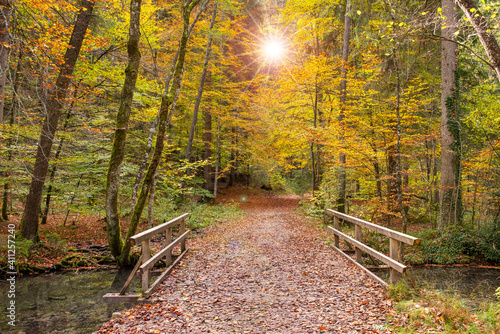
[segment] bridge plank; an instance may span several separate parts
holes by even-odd
[[[347,215],[330,209],[326,209],[326,212],[329,214],[342,219],[376,232],[382,234],[410,245],[418,245],[421,243],[421,239],[405,234],[393,230],[382,226],[365,221],[364,220]]]
[[[404,273],[407,267],[404,265],[392,259],[384,254],[377,251],[363,244],[341,232],[329,226],[328,225],[328,230],[332,232],[360,249],[364,252],[369,254],[388,265],[399,272]]]
[[[175,266],[179,263],[182,258],[188,251],[188,249],[187,249],[183,251],[169,267],[155,280],[149,289],[144,292],[143,297],[147,298],[151,295],[155,288],[168,276]]]

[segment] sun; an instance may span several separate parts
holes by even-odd
[[[276,39],[270,39],[266,41],[265,41],[263,45],[262,51],[264,55],[269,61],[274,62],[281,60],[285,55],[286,51],[286,49],[282,40]]]

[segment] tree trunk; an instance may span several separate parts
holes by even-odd
[[[350,0],[346,0],[346,5],[344,19],[344,29],[342,53],[341,79],[340,88],[340,107],[338,119],[339,124],[340,138],[339,136],[341,150],[339,157],[339,193],[337,203],[338,212],[345,213],[346,197],[346,167],[345,142],[344,132],[345,130],[345,113],[347,97],[347,65],[349,53],[350,36],[350,32],[352,20],[350,16]]]
[[[212,192],[214,185],[212,179],[212,165],[210,161],[212,156],[212,115],[210,111],[206,108],[204,118],[205,129],[204,136],[204,159],[206,162],[203,173],[204,174],[205,186],[204,188],[208,191]]]
[[[193,112],[192,120],[186,152],[186,160],[189,161],[191,156],[192,146],[198,117],[198,113],[204,89],[209,60],[210,60],[211,48],[213,37],[212,31],[214,26],[217,12],[217,4],[214,2],[214,6],[211,20],[209,30],[209,35],[205,55],[204,63],[198,91]]]
[[[126,238],[125,241],[135,234],[143,210],[152,185],[154,176],[158,168],[164,147],[164,140],[168,126],[169,110],[175,98],[178,94],[180,89],[188,38],[189,25],[190,15],[193,9],[201,0],[192,0],[182,5],[183,26],[183,30],[179,47],[179,55],[172,78],[173,82],[169,89],[168,93],[162,96],[160,105],[158,130],[155,148],[152,158],[143,181],[141,187],[137,202],[134,208]],[[131,245],[126,241],[123,245],[121,253],[121,265],[125,266],[129,264],[130,249]]]
[[[136,203],[139,189],[143,175],[148,163],[149,155],[151,152],[153,141],[154,134],[156,130],[156,127],[158,123],[158,117],[156,117],[154,121],[151,123],[148,136],[146,149],[144,153],[142,161],[137,173],[135,180],[131,198],[131,209],[132,211]]]
[[[130,14],[129,37],[127,46],[128,58],[128,64],[125,70],[125,78],[122,90],[119,109],[116,116],[116,125],[111,155],[107,174],[106,195],[106,201],[105,203],[108,245],[112,254],[115,258],[120,255],[123,242],[121,235],[120,218],[118,203],[120,180],[120,170],[125,154],[125,150],[126,138],[134,93],[140,65],[141,55],[139,48],[140,34],[140,28],[141,0],[132,0],[130,4]]]
[[[156,186],[158,177],[158,173],[157,172],[153,178],[153,182],[149,196],[148,207],[148,227],[150,228],[154,226],[154,208],[155,198]]]
[[[218,116],[217,119],[217,139],[216,158],[215,169],[214,186],[214,190],[213,195],[215,199],[217,196],[218,189],[219,166],[220,162],[221,144],[221,127],[220,116]]]
[[[400,113],[401,87],[399,66],[397,56],[396,54],[394,55],[396,67],[397,92],[396,107],[396,135],[397,139],[396,146],[396,182],[397,200],[398,210],[401,215],[402,221],[402,225],[403,233],[407,233],[407,217],[404,205],[403,204],[403,182],[402,169],[401,146],[401,118]],[[400,250],[399,258],[402,259],[404,250],[404,247],[400,247],[399,252]]]
[[[4,114],[5,90],[5,86],[7,81],[8,65],[8,61],[10,49],[9,44],[9,32],[10,18],[12,10],[12,4],[10,0],[0,0],[0,124],[3,124]]]
[[[458,223],[461,219],[461,204],[460,173],[461,163],[460,130],[458,110],[457,69],[457,45],[452,41],[456,40],[455,32],[457,31],[457,17],[456,8],[452,0],[442,0],[442,12],[445,26],[442,30],[442,35],[446,39],[442,41],[441,67],[441,176],[439,229],[442,233],[451,223]]]
[[[390,144],[387,148],[387,211],[387,226],[390,227],[395,212],[397,212],[397,193],[398,195],[397,186],[397,154],[396,145]]]
[[[466,15],[469,20],[476,31],[483,46],[491,62],[491,65],[495,71],[498,79],[500,82],[500,47],[487,21],[480,13],[474,1],[472,0],[455,0]],[[450,36],[444,36],[448,38]]]
[[[50,94],[47,106],[47,113],[42,126],[30,188],[21,222],[21,237],[35,241],[38,241],[38,215],[40,211],[40,207],[43,187],[48,169],[49,159],[54,138],[63,105],[81,47],[91,18],[94,5],[94,1],[87,0],[83,0],[74,27],[64,59],[63,63],[60,67],[60,71],[54,88]]]

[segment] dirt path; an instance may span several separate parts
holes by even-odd
[[[105,323],[98,333],[323,333],[385,333],[388,312],[392,312],[382,287],[332,250],[324,243],[325,233],[312,225],[304,222],[305,218],[293,211],[299,199],[280,196],[250,196],[242,206],[248,213],[241,222],[218,224],[202,237],[188,241],[188,247],[193,249],[152,297],[156,299],[157,303],[139,306],[125,312],[125,317]]]

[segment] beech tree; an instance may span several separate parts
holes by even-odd
[[[461,191],[460,186],[461,174],[461,155],[459,113],[457,59],[458,48],[456,42],[456,32],[458,31],[456,7],[452,0],[442,0],[442,12],[444,19],[442,31],[443,39],[441,43],[441,161],[441,179],[439,228],[442,232],[450,223],[459,223],[461,220]]]
[[[91,0],[83,0],[77,15],[72,34],[65,54],[63,63],[59,66],[60,70],[54,87],[50,93],[46,107],[47,113],[44,120],[39,140],[35,163],[29,192],[23,214],[20,228],[22,237],[35,241],[38,240],[38,217],[40,210],[43,186],[45,182],[54,137],[57,130],[58,123],[67,93],[84,38],[91,19],[95,2]]]
[[[350,38],[350,32],[352,20],[351,15],[350,0],[346,0],[344,19],[344,32],[343,36],[342,59],[341,73],[340,94],[340,106],[338,119],[340,130],[340,141],[343,143],[345,134],[345,111],[347,100],[347,72]],[[345,147],[342,145],[339,155],[339,163],[340,167],[339,176],[339,194],[337,202],[337,207],[340,212],[345,213],[346,211],[345,205],[346,201],[346,155],[344,151]]]
[[[116,125],[112,149],[107,176],[106,195],[106,216],[108,239],[108,244],[112,255],[116,257],[120,254],[123,244],[121,234],[118,200],[120,180],[120,167],[125,155],[125,148],[127,131],[129,122],[135,88],[139,70],[141,55],[139,48],[140,34],[140,26],[141,0],[131,0],[130,5],[130,18],[129,37],[127,45],[128,59],[128,64],[125,70],[125,79],[121,95],[120,105],[116,117]]]

